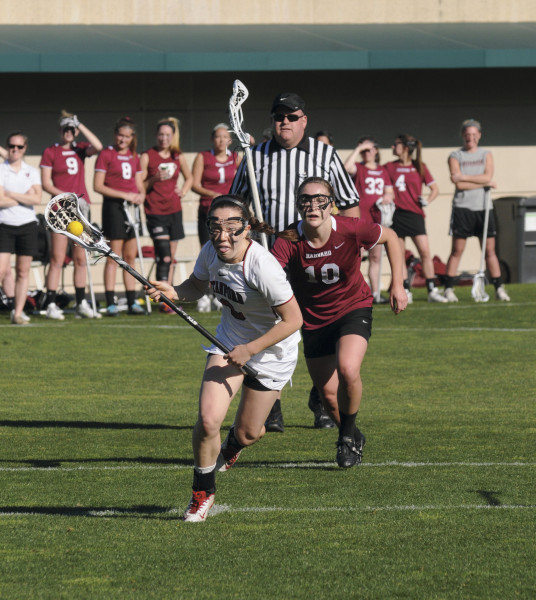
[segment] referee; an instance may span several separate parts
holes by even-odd
[[[276,96],[272,104],[271,115],[272,139],[263,142],[251,148],[253,166],[264,220],[277,231],[282,231],[299,218],[295,200],[297,189],[304,179],[311,176],[318,176],[329,180],[335,192],[335,203],[341,216],[359,217],[359,197],[353,182],[345,169],[341,159],[333,147],[306,135],[307,119],[305,112],[305,101],[294,92],[282,92]],[[246,161],[242,160],[229,193],[252,199]],[[333,423],[324,410],[316,388],[312,388],[308,405],[315,414],[315,427],[334,427]],[[266,430],[283,432],[284,428],[279,398],[275,403],[266,423]]]

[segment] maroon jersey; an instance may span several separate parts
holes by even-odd
[[[356,172],[353,179],[360,198],[360,216],[363,221],[370,223],[381,223],[381,213],[376,203],[379,199],[383,197],[385,186],[393,186],[386,168],[380,165],[373,169],[370,169],[361,163],[356,163]]]
[[[90,202],[85,183],[85,178],[84,161],[87,156],[88,150],[91,146],[88,142],[82,142],[78,143],[74,142],[69,149],[65,149],[58,143],[46,148],[41,158],[40,167],[52,169],[51,175],[53,185],[64,192],[73,192],[79,196],[84,195],[84,199],[89,203]]]
[[[147,174],[149,178],[153,176],[161,169],[168,169],[174,173],[170,179],[155,182],[147,194],[144,206],[146,214],[157,215],[169,215],[181,211],[181,199],[176,190],[177,182],[181,171],[180,158],[180,153],[174,153],[168,158],[162,158],[159,154],[157,148],[152,148],[147,151],[149,159]]]
[[[236,153],[227,150],[227,159],[224,163],[217,160],[213,150],[200,152],[203,157],[203,172],[201,180],[201,186],[217,193],[220,195],[229,193],[232,182],[237,169],[236,161],[237,157]],[[212,197],[204,196],[200,196],[200,207],[207,213],[213,199]]]
[[[132,193],[139,193],[135,180],[135,174],[142,172],[138,155],[134,156],[129,150],[126,154],[120,154],[112,145],[103,150],[99,154],[95,166],[95,171],[104,172],[105,176],[104,185],[118,191]]]
[[[360,219],[346,217],[332,216],[332,230],[329,240],[323,247],[313,248],[304,236],[302,222],[292,225],[290,229],[296,229],[299,236],[298,242],[277,238],[272,250],[273,255],[285,269],[303,315],[305,329],[314,330],[330,324],[355,309],[372,306],[373,296],[360,271],[361,258],[360,253],[361,248],[370,249],[377,243],[381,235],[381,224],[367,223]]]
[[[423,164],[424,170],[424,179],[413,165],[403,166],[398,160],[387,163],[385,166],[390,176],[394,188],[396,208],[416,213],[425,216],[419,201],[422,191],[423,184],[429,185],[435,182],[427,167]]]

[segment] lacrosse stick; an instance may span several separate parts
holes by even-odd
[[[143,261],[143,257],[139,233],[139,227],[141,220],[140,209],[138,205],[134,205],[124,200],[123,207],[127,220],[126,222],[128,227],[134,229],[137,246],[137,250],[139,265],[141,274],[145,279],[145,273]],[[145,293],[146,309],[146,313],[151,315],[151,305],[149,296]]]
[[[488,302],[489,296],[485,290],[486,281],[485,272],[485,257],[488,229],[490,205],[491,203],[490,192],[489,188],[486,188],[485,193],[485,213],[482,240],[482,250],[480,268],[479,272],[473,277],[473,284],[471,294],[475,302]]]
[[[96,302],[92,278],[90,260],[90,254],[88,250],[84,247],[85,254],[89,288],[90,290],[90,295],[91,299],[94,318],[101,318],[101,314],[98,312]]]
[[[102,233],[85,218],[79,209],[77,195],[73,193],[63,193],[51,199],[48,204],[45,211],[45,219],[47,224],[52,231],[66,236],[85,249],[99,253],[110,258],[143,285],[150,288],[154,286],[120,257],[112,251],[104,239]],[[230,353],[229,349],[180,307],[175,304],[162,293],[159,299],[164,303],[213,344],[226,353]],[[252,377],[257,377],[258,373],[253,368],[246,364],[241,368],[242,372]]]
[[[250,139],[250,134],[246,133],[242,130],[243,116],[242,105],[248,97],[249,93],[247,89],[240,80],[235,80],[233,86],[233,93],[229,101],[229,117],[232,130],[236,135],[245,153],[247,170],[251,193],[253,198],[253,202],[254,212],[257,219],[262,222],[263,218],[252,159]],[[263,246],[268,249],[267,235],[261,232],[260,237]]]
[[[381,225],[388,227],[392,225],[395,206],[394,202],[383,204],[383,198],[381,198],[375,203],[381,213]],[[381,249],[379,265],[378,282],[376,296],[376,302],[380,303],[381,297],[382,266],[385,250],[384,245],[382,245]]]

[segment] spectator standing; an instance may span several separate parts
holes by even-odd
[[[341,215],[359,217],[359,197],[354,185],[345,169],[342,161],[333,147],[306,135],[307,119],[304,100],[294,92],[282,92],[274,98],[271,108],[271,126],[273,130],[273,138],[252,147],[252,164],[258,189],[263,218],[275,231],[282,231],[299,218],[295,200],[298,188],[303,180],[311,176],[327,178],[334,189],[335,203]],[[231,193],[251,198],[246,161],[242,161],[231,187]],[[315,426],[332,426],[331,420],[324,412],[318,395],[312,390],[309,404],[315,415]],[[278,398],[266,424],[267,430],[283,432],[284,428],[283,417]]]
[[[422,158],[422,143],[414,137],[406,134],[399,134],[392,145],[393,153],[398,159],[385,165],[393,184],[395,197],[395,209],[392,228],[398,236],[403,253],[405,254],[405,238],[410,237],[417,248],[422,264],[423,271],[426,281],[429,302],[447,302],[435,285],[435,273],[425,226],[425,214],[422,208],[432,202],[438,195],[439,189]],[[412,303],[413,298],[408,277],[407,266],[404,261],[404,285],[408,298],[408,303]],[[426,199],[421,195],[423,184],[430,188],[430,193]]]
[[[82,214],[90,220],[90,202],[85,183],[85,159],[101,151],[103,146],[99,138],[81,122],[76,115],[62,111],[59,123],[60,141],[44,150],[40,164],[43,189],[52,196],[67,192],[73,192],[79,196],[79,206]],[[51,256],[46,281],[47,290],[44,305],[48,319],[64,320],[64,313],[56,304],[56,295],[68,247],[69,239],[65,236],[51,232]],[[86,282],[87,276],[86,253],[82,247],[72,244],[72,255],[74,266],[73,280],[75,289],[75,316],[79,318],[91,318],[96,317],[86,299]],[[81,132],[87,141],[77,142],[76,139]]]
[[[352,177],[360,198],[360,205],[361,219],[369,223],[376,223],[381,224],[381,213],[377,203],[392,204],[394,199],[393,186],[386,168],[380,165],[380,155],[378,143],[371,136],[364,136],[358,140],[357,145],[345,162],[345,168]],[[384,303],[389,301],[381,296],[379,284],[380,279],[381,257],[383,249],[381,245],[376,245],[368,251],[369,266],[368,271],[369,282],[373,295],[374,303]]]
[[[137,254],[137,246],[134,229],[127,224],[124,203],[127,202],[139,208],[145,199],[145,190],[143,182],[143,174],[137,152],[137,137],[135,124],[128,116],[117,121],[114,129],[115,143],[100,152],[95,165],[94,190],[103,195],[102,218],[102,226],[105,237],[110,240],[110,245],[113,252],[119,255],[134,268]],[[117,263],[108,257],[106,261],[104,275],[106,307],[107,316],[115,316],[120,312],[115,302],[115,287]],[[126,291],[128,310],[130,314],[145,314],[144,308],[135,300],[136,280],[123,269],[123,279]]]
[[[212,149],[198,153],[192,166],[193,178],[193,191],[200,195],[198,211],[198,234],[201,247],[209,240],[209,233],[207,227],[207,218],[213,199],[217,197],[228,193],[240,161],[238,154],[229,149],[232,140],[229,131],[229,126],[224,123],[219,123],[213,129],[211,136]],[[213,308],[220,309],[219,301],[206,295],[197,302],[197,307],[200,312],[208,312]]]
[[[455,185],[450,230],[452,238],[452,249],[447,263],[445,289],[444,295],[447,301],[452,302],[458,301],[453,289],[458,266],[466,245],[467,237],[478,236],[482,245],[487,189],[497,187],[493,180],[494,164],[492,153],[488,150],[478,147],[481,136],[481,124],[472,118],[463,122],[461,129],[463,147],[451,153],[448,160],[451,180]],[[502,284],[500,265],[495,249],[496,227],[493,209],[490,205],[488,228],[485,251],[486,264],[494,286],[497,300],[506,301],[511,300]]]
[[[27,325],[31,320],[24,312],[29,284],[29,274],[32,260],[37,251],[37,221],[34,206],[40,204],[42,195],[41,181],[38,170],[23,161],[27,148],[27,136],[19,130],[8,135],[7,142],[8,159],[0,165],[0,282],[4,281],[11,267],[11,254],[16,254],[16,273],[13,308],[10,314],[11,323],[15,325]]]
[[[179,120],[174,117],[168,117],[157,122],[157,145],[142,154],[140,159],[146,193],[144,205],[146,217],[146,224],[154,246],[156,262],[156,280],[171,283],[173,279],[173,262],[179,240],[185,237],[183,223],[181,199],[191,190],[192,176],[186,158],[180,148]],[[182,187],[178,184],[181,173],[184,181]]]

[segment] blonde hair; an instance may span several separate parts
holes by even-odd
[[[180,143],[180,121],[175,117],[168,117],[162,119],[158,121],[156,129],[157,133],[162,126],[169,126],[173,130],[173,134],[170,146],[170,150],[172,154],[181,154]]]

